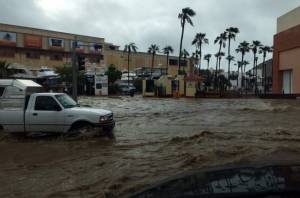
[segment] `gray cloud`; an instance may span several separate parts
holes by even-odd
[[[197,15],[193,19],[195,26],[186,28],[184,40],[184,47],[191,52],[195,49],[190,44],[194,36],[198,32],[206,32],[211,44],[204,47],[204,53],[216,54],[217,48],[213,43],[214,38],[228,27],[231,26],[239,27],[241,32],[238,36],[233,48],[237,46],[238,42],[245,40],[250,42],[253,40],[259,40],[268,45],[272,45],[273,41],[273,36],[276,32],[276,20],[279,16],[300,5],[300,0],[287,1],[279,0],[172,0],[167,1],[159,0],[108,0],[65,0],[61,1],[57,0],[26,0],[22,1],[16,0],[0,0],[0,10],[2,18],[1,22],[19,25],[35,27],[80,34],[103,37],[109,42],[122,46],[129,42],[135,42],[141,51],[145,51],[150,44],[155,43],[162,47],[168,44],[173,46],[177,52],[179,47],[180,29],[179,21],[177,17],[182,7],[191,7],[196,11]],[[248,54],[247,58],[250,62],[253,58]],[[238,54],[235,58],[239,59]]]

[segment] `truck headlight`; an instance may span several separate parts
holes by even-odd
[[[107,121],[107,117],[105,116],[100,116],[99,121],[102,122]]]

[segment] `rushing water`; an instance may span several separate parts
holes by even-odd
[[[250,161],[283,160],[300,160],[300,100],[284,100],[234,99],[225,100],[219,99],[163,99],[143,98],[138,96],[133,98],[126,97],[106,98],[81,98],[80,103],[86,105],[113,110],[117,124],[115,130],[116,141],[103,138],[96,138],[84,140],[44,139],[40,140],[14,138],[3,136],[0,142],[0,197],[123,197],[144,187],[168,177],[192,169],[234,163],[246,163]]]

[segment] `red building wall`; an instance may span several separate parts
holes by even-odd
[[[299,25],[285,31],[279,33],[274,36],[274,41],[273,62],[273,88],[272,86],[273,93],[282,93],[282,72],[279,67],[280,67],[279,63],[280,63],[279,57],[280,53],[289,50],[295,49],[300,47],[300,25]]]

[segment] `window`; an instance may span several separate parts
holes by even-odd
[[[102,89],[102,84],[98,83],[96,85],[96,89]]]
[[[40,53],[38,52],[27,52],[26,55],[27,58],[34,59],[40,59]]]
[[[50,54],[50,60],[62,61],[63,59],[63,55],[61,54]]]
[[[5,89],[4,87],[0,87],[0,96],[1,98]]]
[[[62,95],[57,95],[55,96],[57,99],[61,104],[61,106],[62,104],[64,108],[72,108],[78,106],[77,104],[72,98],[65,94],[60,94]]]
[[[39,96],[36,98],[35,109],[35,110],[40,111],[57,111],[59,107],[60,108],[58,104],[54,99],[55,98],[53,98],[49,96]]]
[[[154,85],[155,87],[154,83],[154,80],[146,80],[146,92],[153,92],[154,90]]]
[[[173,65],[177,66],[178,64],[178,60],[174,59],[170,59],[169,61],[169,65]]]

